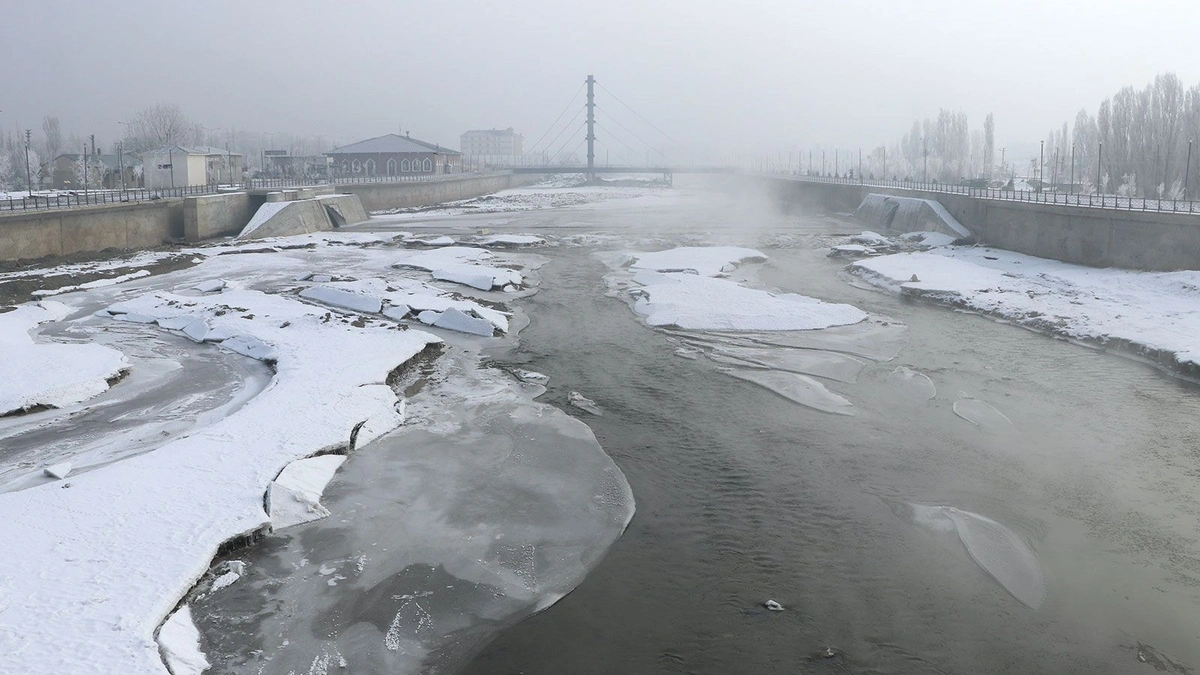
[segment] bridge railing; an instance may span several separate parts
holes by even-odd
[[[804,182],[826,183],[905,190],[909,191],[963,195],[975,198],[1002,201],[1138,211],[1195,214],[1200,214],[1200,201],[1194,200],[1146,198],[1101,194],[1064,193],[1054,190],[1033,191],[1029,190],[1011,190],[1000,188],[984,188],[933,182],[878,180],[801,174],[767,173],[766,175]]]

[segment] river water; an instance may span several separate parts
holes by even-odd
[[[570,390],[584,392],[605,410],[604,417],[583,417],[628,478],[638,502],[637,516],[619,543],[573,594],[500,636],[476,657],[466,673],[557,673],[992,672],[1115,673],[1175,671],[1200,662],[1200,547],[1197,543],[1200,421],[1197,388],[1140,363],[978,317],[857,287],[824,252],[831,235],[862,230],[851,220],[814,214],[765,212],[740,202],[685,200],[670,208],[540,214],[540,225],[582,224],[642,245],[709,242],[760,247],[771,259],[757,274],[766,286],[850,304],[904,325],[903,346],[891,361],[869,361],[855,383],[824,382],[855,405],[854,418],[820,413],[718,372],[710,362],[676,357],[677,337],[642,325],[624,303],[603,295],[605,268],[592,254],[607,246],[560,249],[542,270],[543,290],[527,304],[532,323],[521,335],[521,360],[552,378],[546,400],[562,401]],[[1044,600],[1036,610],[1021,603],[974,561],[960,539],[919,521],[912,506],[947,506],[1001,523],[1029,546],[1044,577]],[[1011,425],[975,426],[953,413],[960,392],[987,402],[1013,421]],[[890,385],[888,378],[899,365],[927,375],[938,390],[933,401]],[[760,605],[771,598],[787,610],[769,613]]]
[[[530,322],[514,345],[489,354],[498,364],[548,374],[549,388],[540,399],[585,422],[631,486],[638,510],[624,534],[572,593],[514,626],[499,619],[443,657],[436,672],[497,673],[984,673],[1097,673],[1186,672],[1200,661],[1200,469],[1200,397],[1195,386],[1135,361],[970,314],[910,301],[863,287],[824,254],[837,235],[862,231],[849,217],[773,209],[758,199],[684,189],[660,202],[614,200],[588,207],[400,224],[453,235],[486,227],[543,234],[559,245],[541,250],[540,291],[518,303]],[[752,284],[855,305],[872,315],[864,326],[805,334],[758,335],[756,345],[859,366],[832,371],[820,383],[852,404],[852,416],[818,411],[726,373],[708,357],[681,358],[747,346],[739,336],[653,329],[644,325],[606,281],[613,273],[597,253],[701,244],[738,245],[761,249],[769,261],[744,268]],[[402,480],[405,440],[403,429],[370,460],[352,458],[331,486],[332,537],[404,549],[404,532],[360,508],[339,516],[337,500],[388,507],[387,491]],[[272,608],[305,606],[271,596],[264,611],[249,584],[235,600],[201,609],[201,631],[230,652],[263,645],[260,629]],[[349,627],[347,611],[379,626],[365,635],[375,643],[391,618],[359,588],[352,608],[327,613]],[[259,551],[234,554],[249,561],[287,560],[279,539]],[[565,404],[570,392],[581,392],[604,411],[597,417]],[[249,633],[220,638],[240,601]],[[273,641],[328,639],[326,625],[306,636],[271,633]],[[457,587],[459,578],[431,568],[427,582]],[[318,573],[310,574],[321,593],[337,593]],[[237,658],[209,657],[234,671]],[[775,613],[762,606],[770,598],[787,608]]]

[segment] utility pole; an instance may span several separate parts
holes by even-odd
[[[84,143],[82,157],[83,157],[84,179],[85,204],[88,204],[88,188],[89,184],[88,171],[88,147]]]
[[[860,148],[858,154],[858,161],[859,175],[860,185],[863,181],[862,160],[862,152]]]
[[[96,152],[95,135],[91,133],[90,137],[91,145],[91,151],[94,158],[97,154]]]
[[[1069,192],[1070,194],[1074,194],[1074,175],[1075,153],[1075,144],[1073,143],[1071,147],[1071,159],[1070,180],[1071,184]]]
[[[1187,161],[1185,167],[1185,178],[1183,192],[1183,196],[1185,200],[1188,199],[1188,185],[1190,177],[1190,170],[1192,149],[1194,141],[1194,139],[1190,139],[1188,145]]]
[[[587,86],[587,180],[590,183],[595,181],[594,153],[595,131],[595,118],[594,85],[595,81],[593,75],[588,75],[586,82]]]
[[[1100,189],[1102,180],[1101,169],[1103,146],[1102,140],[1099,144],[1097,164],[1096,185],[1096,195],[1101,195]]]
[[[835,178],[839,177],[838,161],[840,154],[840,150],[835,148],[835,171],[834,176]]]
[[[826,152],[823,148],[822,153],[822,171],[821,173],[824,177],[826,173]]]
[[[118,160],[118,169],[120,173],[121,181],[121,188],[123,193],[125,192],[126,188],[125,168],[123,162],[123,143],[118,142],[117,148]]]
[[[27,179],[27,187],[29,196],[32,197],[32,187],[30,166],[29,157],[31,130],[27,129],[25,133],[26,138],[25,143],[25,159]]]

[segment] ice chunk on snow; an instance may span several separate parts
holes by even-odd
[[[767,609],[771,611],[784,611],[785,608],[779,603],[777,601],[769,599],[762,604]]]
[[[455,308],[449,308],[434,321],[433,325],[440,328],[487,337],[491,337],[495,329],[492,323],[484,319],[471,316]]]
[[[919,248],[929,248],[952,245],[957,238],[944,233],[931,231],[917,231],[915,232],[910,232],[900,235],[900,239],[916,244]]]
[[[226,283],[223,279],[212,279],[203,281],[193,286],[193,289],[205,293],[209,293],[219,291],[225,287]]]
[[[207,338],[210,331],[207,321],[202,318],[196,318],[182,327],[181,332],[188,338],[197,343],[204,342]]]
[[[441,317],[442,312],[430,310],[421,311],[417,316],[418,320],[427,325],[433,325]]]
[[[182,315],[167,317],[162,317],[155,319],[160,327],[167,330],[181,330],[190,323],[200,318],[195,315],[182,314]]]
[[[49,477],[61,480],[66,478],[70,473],[72,469],[72,464],[69,462],[64,462],[49,466],[43,469],[44,474]]]
[[[850,239],[853,243],[862,244],[871,247],[887,247],[894,246],[893,242],[884,236],[872,231],[863,231],[861,234],[852,236]]]
[[[521,380],[527,382],[532,382],[542,384],[548,383],[549,377],[541,373],[522,369],[515,369],[511,372]]]
[[[869,247],[857,244],[846,244],[831,247],[828,257],[862,257],[875,254],[876,250]]]
[[[141,324],[147,324],[154,323],[158,320],[156,317],[144,314],[129,312],[131,313],[116,314],[113,318],[118,321]]]
[[[228,571],[218,577],[211,583],[210,592],[215,592],[231,585],[240,579],[241,575],[239,573],[232,571]]]
[[[487,266],[467,265],[453,265],[432,270],[432,275],[434,279],[463,284],[482,290],[490,290],[495,287],[509,285],[519,285],[523,282],[520,273],[515,270]]]
[[[819,411],[848,416],[855,414],[853,406],[848,400],[829,390],[813,378],[800,374],[781,371],[758,371],[719,367],[719,371],[734,377],[752,382],[796,403]]]
[[[347,457],[340,455],[324,455],[294,461],[285,468],[270,486],[268,490],[268,503],[272,526],[277,529],[325,517],[330,514],[319,502],[325,487]]]
[[[200,635],[192,619],[189,606],[184,605],[170,616],[160,629],[157,639],[162,657],[172,675],[199,675],[211,665],[200,649]]]
[[[226,348],[236,353],[261,361],[274,361],[277,357],[275,349],[257,338],[245,335],[237,335],[221,342],[222,347]]]
[[[491,235],[476,242],[483,246],[530,246],[544,244],[546,239],[532,235],[512,234]]]
[[[301,297],[324,304],[360,312],[373,313],[379,313],[382,306],[382,300],[377,297],[373,297],[324,285],[318,285],[306,289],[299,293]]]
[[[767,256],[760,251],[738,247],[714,246],[712,247],[680,247],[652,253],[633,252],[629,254],[634,260],[631,268],[661,271],[691,271],[702,276],[716,276],[729,264],[738,264],[742,262],[761,262],[767,260]]]
[[[442,236],[427,238],[417,238],[409,239],[408,241],[419,244],[438,247],[445,246],[451,246],[455,244],[455,241],[450,236]]]
[[[634,304],[635,311],[646,316],[646,323],[652,326],[677,326],[681,328],[699,330],[772,331],[807,330],[862,322],[868,315],[851,305],[829,303],[797,294],[781,293],[777,294],[743,287],[734,282],[688,274],[673,273],[659,276],[666,281],[635,289],[643,296]]]
[[[403,304],[390,306],[383,310],[384,316],[398,321],[406,318],[411,311],[410,307]]]

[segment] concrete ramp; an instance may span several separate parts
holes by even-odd
[[[934,200],[869,193],[855,212],[855,218],[875,229],[888,230],[903,232],[924,231],[937,231],[957,238],[972,236],[971,232],[954,218],[940,203]]]
[[[366,221],[367,216],[357,196],[340,194],[290,201],[269,201],[262,205],[238,235],[238,239],[253,239],[288,236],[331,230],[344,226]]]

